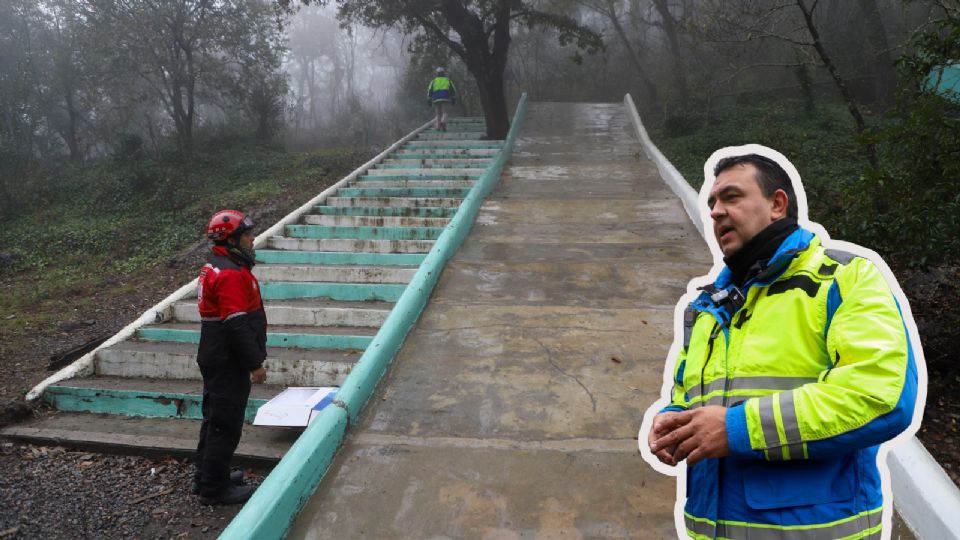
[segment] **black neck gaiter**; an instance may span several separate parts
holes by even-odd
[[[227,256],[235,262],[251,269],[255,266],[256,253],[254,249],[245,249],[237,245],[236,245],[224,241],[215,243],[215,245],[220,246],[226,251]]]
[[[228,251],[233,259],[239,263],[251,269],[255,266],[255,249],[248,249],[238,246],[229,246]]]
[[[772,223],[749,240],[737,251],[733,255],[724,258],[724,262],[731,272],[732,282],[738,287],[742,287],[748,279],[763,269],[761,266],[771,258],[785,239],[798,228],[797,220],[793,218],[783,218]]]

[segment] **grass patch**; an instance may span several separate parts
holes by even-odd
[[[203,228],[212,212],[224,208],[249,209],[266,206],[285,194],[317,194],[370,157],[369,150],[352,147],[328,149],[311,153],[291,153],[241,140],[218,145],[201,146],[190,160],[142,158],[136,159],[104,159],[92,164],[35,171],[18,183],[11,193],[13,211],[0,218],[5,233],[0,244],[8,263],[0,269],[5,294],[0,295],[0,314],[15,313],[48,300],[78,299],[105,285],[112,286],[128,280],[124,278],[145,272],[203,238]]]

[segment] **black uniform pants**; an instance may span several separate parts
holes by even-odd
[[[203,379],[202,421],[197,449],[195,478],[203,495],[213,495],[229,486],[230,463],[241,437],[246,407],[251,387],[250,374],[234,365],[215,368],[200,366]]]

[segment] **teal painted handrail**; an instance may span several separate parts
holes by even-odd
[[[525,112],[527,97],[525,92],[519,100],[510,130],[494,163],[478,180],[430,251],[386,320],[342,385],[333,406],[326,407],[297,440],[251,498],[221,534],[220,540],[259,539],[278,539],[285,536],[294,518],[322,479],[345,435],[348,423],[354,423],[425,306],[446,261],[453,256],[471,229],[483,200],[494,187],[504,166],[509,159]]]

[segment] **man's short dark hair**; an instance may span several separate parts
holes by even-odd
[[[779,189],[784,191],[788,197],[787,217],[798,218],[798,207],[795,193],[789,177],[785,170],[773,160],[757,154],[748,154],[739,156],[733,156],[721,159],[714,168],[714,177],[727,170],[741,164],[752,164],[757,170],[756,179],[764,196],[770,198]]]

